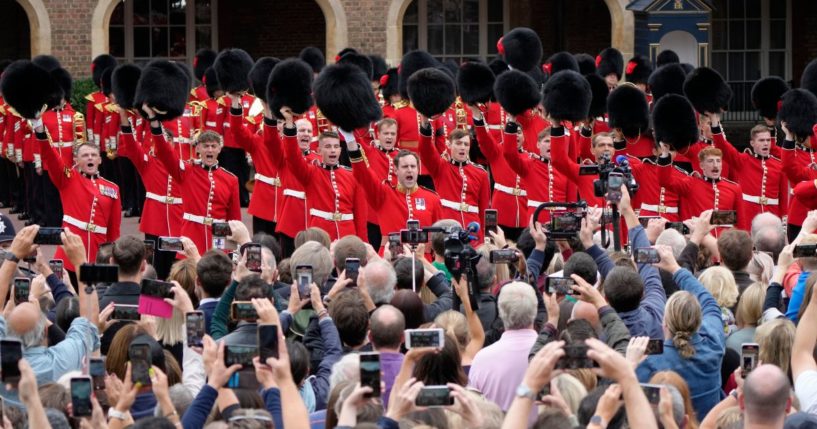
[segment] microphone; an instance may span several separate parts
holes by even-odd
[[[475,221],[471,221],[467,226],[467,230],[471,233],[478,233],[480,230],[480,224]]]
[[[618,155],[616,158],[616,162],[617,164],[621,164],[628,163],[628,160],[626,156],[624,155]]]

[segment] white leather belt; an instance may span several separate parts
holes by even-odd
[[[662,206],[650,204],[642,203],[640,209],[654,212],[659,213],[666,213],[677,214],[679,211],[678,207]]]
[[[314,209],[309,210],[310,215],[321,218],[328,221],[350,221],[354,219],[354,214],[349,214],[337,212],[332,213],[312,208]]]
[[[91,223],[85,222],[68,215],[63,215],[63,222],[76,227],[84,231],[100,234],[107,234],[107,228],[103,226],[99,226]]]
[[[219,219],[214,219],[214,218],[195,215],[188,213],[183,213],[183,219],[189,221],[205,225],[211,225],[214,223],[223,223],[227,220]]]
[[[276,177],[274,178],[266,176],[256,173],[254,176],[255,180],[262,182],[275,187],[279,187],[281,186],[281,182],[280,178]]]
[[[58,148],[69,148],[73,147],[74,143],[75,142],[55,142],[57,143],[52,143],[52,146]]]
[[[456,202],[444,199],[441,199],[441,205],[444,207],[455,210],[460,212],[475,213],[479,213],[479,210],[477,206],[472,205],[462,202]]]
[[[304,200],[306,199],[306,196],[304,191],[298,191],[291,189],[284,189],[282,193],[286,196],[290,196],[296,198]]]
[[[513,188],[499,184],[500,183],[494,183],[494,189],[501,192],[515,196],[527,196],[526,190],[519,188]]]
[[[501,125],[486,125],[486,128],[489,130],[502,130],[505,128]]]
[[[215,127],[217,126],[217,122],[213,121],[205,121],[205,125],[209,127]]]
[[[744,201],[751,202],[756,204],[767,205],[779,205],[779,198],[772,198],[749,195],[744,193],[742,197]]]
[[[180,144],[192,144],[193,142],[193,140],[189,138],[175,138],[174,141],[175,143]]]
[[[182,204],[182,198],[180,197],[166,196],[157,194],[150,192],[146,192],[146,198],[165,204],[177,205]]]

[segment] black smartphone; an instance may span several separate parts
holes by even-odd
[[[225,365],[229,368],[231,365],[238,364],[245,368],[253,368],[253,358],[258,355],[258,346],[228,345],[225,348],[225,355],[224,353]]]
[[[434,385],[430,386],[423,386],[415,400],[415,406],[432,407],[440,407],[449,406],[454,404],[454,399],[450,394],[450,388],[445,385]]]
[[[16,305],[29,301],[31,279],[26,277],[15,277],[14,280],[14,301]]]
[[[498,213],[496,209],[486,209],[484,214],[485,236],[489,238],[492,236],[488,233],[492,231],[496,233],[498,229]]]
[[[138,305],[119,304],[115,304],[113,313],[111,317],[112,320],[125,321],[140,321],[140,314],[138,310]]]
[[[735,225],[737,218],[737,214],[735,210],[716,210],[712,212],[710,219],[710,225]]]
[[[351,280],[353,286],[356,286],[359,273],[360,266],[360,262],[359,258],[347,258],[345,262],[345,272],[346,278]]]
[[[689,227],[682,222],[667,222],[665,225],[665,229],[674,229],[676,230],[683,235],[687,235],[691,233]]]
[[[751,371],[755,369],[759,356],[759,345],[756,343],[743,343],[741,347],[741,366],[744,379]]]
[[[145,259],[148,264],[154,265],[155,254],[156,244],[154,240],[145,240],[143,241],[145,248]]]
[[[641,264],[652,264],[660,262],[660,256],[658,253],[657,249],[650,247],[643,248],[636,248],[634,252],[634,258],[636,263]]]
[[[49,262],[49,267],[52,272],[58,277],[56,278],[62,279],[64,274],[64,264],[63,260],[59,259],[51,259]]]
[[[203,347],[203,338],[205,334],[205,319],[203,311],[193,311],[185,315],[185,323],[187,334],[187,343],[188,347]]]
[[[401,253],[401,245],[402,247],[401,238],[401,234],[398,232],[392,232],[394,233],[389,233],[388,238],[388,247],[393,259],[397,254]]]
[[[595,175],[599,173],[599,169],[598,165],[580,165],[579,170],[579,175]]]
[[[547,289],[549,294],[572,295],[578,295],[578,292],[573,290],[572,286],[576,284],[572,278],[564,277],[546,277],[546,281]]]
[[[310,295],[311,285],[313,281],[313,269],[311,265],[296,265],[296,282],[297,280],[299,294],[301,299],[307,299]]]
[[[409,329],[405,330],[405,347],[408,349],[424,347],[432,347],[440,349],[443,347],[445,338],[443,330],[439,328],[432,328],[428,329]]]
[[[133,383],[139,383],[143,386],[148,386],[152,384],[149,372],[152,364],[152,360],[150,348],[149,344],[130,344],[128,352],[131,365],[131,378]]]
[[[568,345],[564,347],[565,354],[558,360],[555,369],[574,369],[593,368],[598,367],[598,364],[587,356],[588,346],[581,344],[577,344],[573,345]]]
[[[34,239],[34,244],[43,245],[63,245],[61,235],[64,229],[60,227],[41,227],[38,231]]]
[[[265,363],[268,358],[278,358],[279,354],[278,353],[279,342],[278,333],[278,326],[269,324],[258,324],[258,346],[261,363]]]
[[[544,386],[539,392],[537,395],[537,400],[541,402],[542,401],[543,401],[545,397],[551,394],[550,384],[549,382],[544,385]]]
[[[656,384],[650,384],[642,383],[641,387],[650,404],[653,406],[657,406],[660,401],[660,392],[661,386]]]
[[[218,237],[227,237],[233,234],[232,233],[229,223],[225,222],[217,222],[212,224],[212,230],[213,236]]]
[[[793,257],[797,258],[806,257],[817,257],[817,244],[804,244],[802,245],[795,245],[793,252]]]
[[[231,315],[234,320],[239,321],[247,321],[252,322],[257,320],[258,318],[257,312],[251,301],[234,301],[231,305]]]
[[[663,354],[664,348],[664,339],[649,339],[646,349],[645,354],[652,355]]]
[[[173,286],[173,283],[156,280],[143,279],[141,283],[141,290],[140,294],[142,295],[160,298],[173,298],[174,294],[171,290]]]
[[[105,362],[104,358],[90,358],[89,367],[89,374],[92,380],[94,390],[105,390],[105,379],[106,373],[105,366]]]
[[[179,237],[159,237],[159,250],[164,251],[174,251],[178,252],[183,251],[183,243]]]
[[[0,376],[3,383],[12,384],[18,384],[20,377],[20,373],[18,363],[22,358],[22,343],[17,340],[5,339],[0,341]]]
[[[93,408],[91,400],[92,388],[92,380],[88,377],[72,377],[70,380],[70,391],[72,407],[72,417],[87,417],[92,415]]]
[[[247,269],[253,272],[260,273],[262,270],[262,248],[260,244],[255,243],[251,243],[245,246],[246,252],[246,265]]]
[[[612,172],[608,174],[607,187],[606,200],[612,202],[616,203],[620,201],[622,196],[621,187],[624,182],[623,174],[619,173]]]
[[[359,353],[360,365],[360,383],[363,387],[367,386],[372,389],[372,393],[365,396],[367,397],[379,397],[381,393],[380,385],[381,381],[381,374],[380,354],[376,352]]]
[[[79,280],[85,284],[114,283],[119,280],[119,269],[118,265],[104,264],[82,264],[80,267],[79,276]]]
[[[658,216],[644,216],[637,219],[639,219],[639,223],[645,228],[647,228],[651,219],[660,219],[660,217]]]
[[[515,249],[509,248],[505,249],[491,250],[489,254],[489,262],[493,264],[509,264],[518,262],[519,256],[518,251]]]

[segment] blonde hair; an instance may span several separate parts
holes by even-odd
[[[579,406],[582,400],[587,394],[587,390],[584,384],[577,378],[570,374],[564,373],[556,377],[554,381],[562,397],[575,416],[578,412]]]
[[[153,317],[156,324],[156,333],[158,341],[167,345],[173,345],[182,342],[186,340],[185,324],[185,315],[178,308],[174,307],[172,317],[168,319],[157,317]],[[167,281],[177,281],[187,291],[190,286],[191,278],[194,285],[196,276],[196,266],[192,260],[187,259],[178,261],[172,265]]]
[[[495,428],[501,428],[504,418],[504,414],[501,408],[494,402],[486,399],[481,395],[474,391],[466,389],[465,393],[474,404],[476,409],[480,410],[482,418],[482,425],[478,427],[486,429]],[[446,409],[444,412],[448,423],[448,427],[455,428],[459,427],[462,428],[469,426],[463,419],[461,415]],[[432,426],[420,425],[414,426],[406,426],[416,429],[424,427],[430,429],[434,429]],[[404,427],[402,420],[400,427]]]
[[[759,345],[759,360],[766,364],[772,364],[778,366],[786,375],[789,372],[795,333],[795,326],[791,320],[784,318],[780,318],[761,324],[757,329],[755,333],[755,340]]]
[[[751,261],[746,270],[750,275],[750,277],[753,281],[768,285],[772,276],[775,264],[772,256],[764,252],[755,252]]]
[[[572,369],[565,371],[565,375],[566,374],[570,375],[579,381],[584,387],[587,392],[594,390],[598,384],[598,379],[596,375],[589,369]]]
[[[444,330],[446,335],[457,340],[458,347],[461,353],[466,349],[471,339],[465,316],[458,311],[448,310],[438,315],[434,320],[434,325]]]
[[[683,398],[685,414],[688,418],[686,429],[697,429],[700,423],[699,422],[691,399],[691,395],[689,387],[685,380],[676,372],[671,370],[670,370],[656,372],[648,382],[652,384],[659,384],[670,385],[676,388]]]
[[[667,301],[665,309],[664,322],[672,338],[673,345],[677,349],[680,356],[685,359],[689,359],[695,354],[695,350],[691,342],[692,337],[700,328],[702,321],[702,312],[701,307],[696,298],[690,293],[686,291],[679,291],[672,295]]]
[[[722,411],[716,421],[716,429],[735,429],[743,427],[743,414],[739,406],[733,406]]]
[[[709,268],[699,275],[699,280],[715,299],[720,307],[725,308],[732,308],[738,300],[739,293],[737,285],[735,281],[734,276],[730,270],[724,267],[718,266]]]
[[[736,323],[739,327],[750,326],[757,326],[763,314],[763,305],[765,298],[766,290],[763,284],[756,282],[746,288],[739,298],[735,315],[736,319]]]

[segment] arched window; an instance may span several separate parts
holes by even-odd
[[[415,0],[407,7],[403,20],[403,53],[419,48],[425,50],[440,60],[453,59],[459,61],[466,58],[479,58],[490,60],[497,56],[496,42],[508,29],[508,9],[507,0]]]
[[[121,3],[115,8],[110,19],[109,34],[109,52],[116,57],[127,62],[143,63],[158,57],[190,62],[199,48],[217,48],[217,0],[128,0]]]

